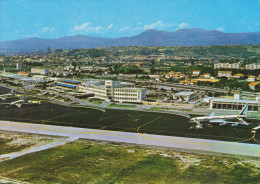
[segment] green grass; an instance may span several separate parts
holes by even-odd
[[[190,112],[194,110],[190,109],[177,109],[180,111],[185,111]]]
[[[185,153],[178,153],[171,151],[149,149],[108,144],[103,144],[91,143],[76,141],[78,142],[71,143],[55,148],[22,156],[11,160],[7,160],[0,163],[0,176],[11,178],[32,183],[117,183],[181,183],[213,183],[217,184],[220,183],[235,184],[250,183],[255,184],[260,182],[260,176],[259,169],[252,162],[244,162],[240,159],[229,158],[217,156],[209,156]],[[167,154],[168,158],[160,154]]]
[[[23,150],[23,149],[31,147],[33,145],[22,145],[16,146],[18,145],[13,145],[7,144],[13,141],[12,137],[11,139],[8,139],[0,138],[0,155],[2,154],[6,154],[14,152],[17,152]]]
[[[155,110],[166,110],[162,107],[152,107],[148,109]]]
[[[113,104],[109,104],[111,105],[107,105],[107,107],[115,107],[128,108],[136,108],[136,106],[134,105],[123,105]]]
[[[101,102],[95,102],[92,104],[97,105],[101,105],[103,103]]]

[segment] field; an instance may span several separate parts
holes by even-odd
[[[136,108],[136,106],[134,105],[121,105],[115,104],[111,104],[107,106],[110,107],[114,107],[127,108]]]
[[[7,154],[20,151],[25,150],[34,146],[40,146],[49,143],[53,142],[54,140],[58,140],[63,138],[52,136],[48,136],[29,134],[24,133],[12,132],[0,131],[0,155],[5,154]]]
[[[259,133],[255,137],[256,141],[252,138],[251,129],[260,123],[260,120],[251,120],[252,124],[248,127],[223,127],[215,126],[211,128],[205,128],[202,130],[189,130],[190,125],[189,123],[189,119],[184,117],[171,114],[151,112],[145,112],[130,110],[126,110],[106,109],[105,112],[96,109],[69,107],[67,107],[43,101],[39,106],[27,106],[20,108],[6,108],[2,106],[0,113],[0,119],[5,120],[23,122],[28,122],[46,124],[78,127],[87,128],[101,129],[122,131],[137,132],[138,127],[140,133],[146,133],[177,136],[201,138],[239,142],[246,142],[255,143],[260,140]]]
[[[101,142],[89,142],[80,140],[65,145],[35,153],[28,154],[11,160],[0,162],[0,182],[2,177],[35,183],[115,183],[193,183],[233,183],[239,184],[246,183],[250,183],[255,184],[260,182],[260,161],[252,160],[248,160],[218,156],[203,155],[187,153],[182,153],[174,151],[129,146],[125,145],[106,144]]]

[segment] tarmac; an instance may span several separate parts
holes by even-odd
[[[58,126],[39,124],[25,123],[6,121],[0,121],[0,130],[21,132],[39,134],[60,136],[64,136],[74,138],[90,139],[94,140],[125,143],[140,145],[144,145],[160,147],[164,147],[189,150],[206,152],[217,153],[246,156],[256,157],[260,157],[260,145],[256,144],[252,144],[231,142],[202,139],[182,137],[171,136],[167,136],[148,134],[144,134],[138,131],[138,133],[134,133],[115,131],[101,130],[70,127]]]

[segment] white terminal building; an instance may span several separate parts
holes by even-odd
[[[135,84],[126,82],[115,81],[111,80],[107,80],[103,81],[95,82],[89,83],[91,82],[84,84],[86,85],[80,85],[78,89],[79,91],[91,94],[92,93],[93,93],[95,98],[101,99],[107,101],[116,101],[121,103],[124,102],[137,103],[141,103],[146,100],[146,89],[142,88],[137,88],[136,89]]]
[[[242,110],[245,105],[248,104],[248,111],[250,111],[255,112],[260,111],[260,101],[257,100],[259,99],[253,100],[244,100],[242,99],[242,95],[239,93],[235,93],[234,95],[234,99],[222,98],[210,98],[208,99],[210,104],[210,109],[214,109],[231,110]]]

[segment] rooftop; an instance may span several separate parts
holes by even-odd
[[[260,82],[253,82],[248,85],[250,86],[257,86]]]
[[[243,103],[259,103],[259,101],[255,100],[243,100],[231,99],[219,98],[215,98],[217,99],[212,99],[212,101],[217,101],[222,102],[220,101],[225,102],[237,102],[240,103],[238,102]]]
[[[177,93],[175,95],[187,96],[195,94],[193,93],[195,92],[190,92],[185,91]]]

